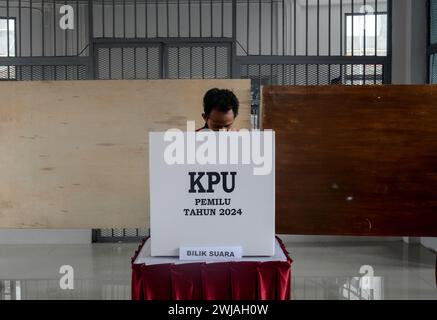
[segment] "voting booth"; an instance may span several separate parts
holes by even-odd
[[[144,240],[132,259],[132,299],[169,299],[184,300],[195,299],[218,300],[282,300],[290,298],[291,275],[291,260],[281,240],[275,237],[275,136],[273,131],[243,130],[236,132],[183,132],[179,130],[170,130],[166,132],[154,132],[149,135],[150,195],[151,237]]]
[[[226,258],[230,255],[237,258],[244,256],[274,256],[275,216],[274,151],[274,135],[273,131],[263,132],[251,132],[246,130],[238,132],[180,132],[151,133],[149,138],[150,144],[150,201],[151,223],[151,256],[174,256],[182,254],[186,258],[194,257],[213,258]],[[197,255],[203,248],[208,251],[207,256]],[[215,251],[214,257],[209,255],[209,251]]]

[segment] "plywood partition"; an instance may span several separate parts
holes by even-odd
[[[146,227],[149,221],[148,210],[148,132],[175,128],[186,129],[186,120],[195,120],[199,127],[203,125],[201,118],[203,94],[211,87],[231,88],[240,99],[241,109],[236,126],[250,129],[250,80],[162,80],[150,81],[134,80],[127,81],[0,82],[0,228],[115,228]]]
[[[357,87],[336,86],[292,87],[269,86],[263,88],[263,128],[276,130],[276,228],[278,233],[314,235],[424,236],[437,236],[437,86],[387,86]]]

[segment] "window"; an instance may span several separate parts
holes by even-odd
[[[0,18],[0,57],[15,57],[16,53],[15,46],[16,48],[15,37],[15,18]],[[15,66],[0,66],[0,80],[6,80],[15,79]]]
[[[346,14],[346,56],[387,56],[387,13],[377,13],[376,15],[373,13],[359,13],[355,14]]]
[[[345,53],[346,56],[388,56],[387,43],[387,33],[388,29],[387,22],[387,12],[374,13],[370,9],[369,12],[363,12],[351,14],[346,14],[345,35],[346,40]],[[382,78],[383,72],[382,65],[351,65],[344,68],[346,84],[362,85],[376,83],[382,83]],[[362,11],[368,10],[364,8]]]

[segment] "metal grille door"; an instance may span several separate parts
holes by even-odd
[[[113,45],[105,47],[100,46],[96,48],[96,78],[101,80],[118,79],[158,79],[162,78],[162,68],[161,53],[162,49],[160,45],[132,45],[128,46],[124,45]]]
[[[220,79],[231,78],[231,45],[223,44],[183,44],[179,45],[175,44],[166,47],[167,51],[167,67],[166,78],[173,79]]]

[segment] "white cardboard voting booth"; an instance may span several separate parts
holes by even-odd
[[[273,256],[275,252],[275,198],[274,135],[273,131],[217,132],[171,132],[150,133],[150,201],[151,223],[151,256],[178,256],[180,247],[204,248],[221,247],[241,247],[243,256]],[[260,150],[256,150],[254,142],[257,138],[261,143]],[[266,144],[271,143],[270,149]]]

